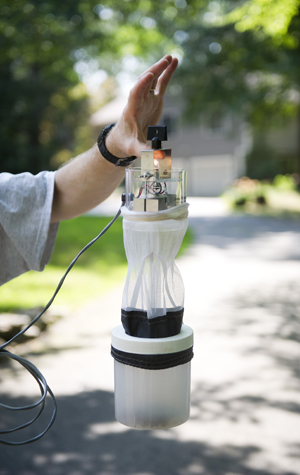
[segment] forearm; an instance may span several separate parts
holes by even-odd
[[[52,210],[51,222],[55,222],[76,217],[88,211],[106,199],[121,182],[124,177],[124,168],[115,166],[103,158],[96,144],[91,149],[77,157],[61,168],[56,173],[54,194]]]

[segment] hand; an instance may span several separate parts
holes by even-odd
[[[117,124],[111,131],[107,137],[106,142],[107,149],[116,157],[123,158],[130,156],[141,157],[141,151],[146,149],[146,147],[148,125],[156,125],[159,121],[163,110],[164,96],[168,85],[178,65],[178,60],[167,54],[165,57],[153,65],[140,76],[136,84],[132,89],[129,96],[127,104]]]
[[[163,101],[165,92],[178,63],[177,59],[167,55],[151,67],[140,76],[135,86],[131,90],[127,104],[116,126],[112,128],[106,139],[106,145],[109,151],[117,157],[122,158],[130,156],[141,156],[141,151],[148,148],[146,144],[147,130],[149,125],[156,125],[159,121],[163,108]],[[99,160],[99,150],[96,143],[92,148],[79,156],[57,171],[55,177],[55,188],[52,209],[51,222],[56,222],[65,219],[69,219],[84,213],[106,199],[119,184],[124,177],[124,167],[116,167],[104,159]]]

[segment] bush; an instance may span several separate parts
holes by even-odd
[[[235,181],[230,189],[226,191],[224,195],[230,202],[231,206],[236,207],[241,207],[245,205],[250,202],[257,205],[266,205],[266,194],[265,189],[266,185],[258,180],[249,178],[245,176]]]
[[[295,191],[297,188],[297,178],[296,174],[292,175],[287,175],[289,174],[283,175],[280,174],[276,175],[273,181],[273,185],[277,188],[284,191]]]

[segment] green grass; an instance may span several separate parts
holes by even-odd
[[[9,311],[15,309],[36,307],[45,305],[51,297],[57,285],[69,264],[82,248],[96,236],[109,222],[112,218],[83,216],[69,221],[61,222],[51,260],[42,273],[31,271],[15,279],[0,287],[0,312]],[[125,280],[127,269],[127,262],[123,242],[122,219],[118,219],[103,237],[102,237],[80,257],[68,275],[55,301],[55,305],[64,306],[74,309],[82,305],[89,300],[102,295],[115,285]],[[180,254],[192,243],[192,233],[188,230],[183,242]]]

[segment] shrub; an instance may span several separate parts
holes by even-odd
[[[251,179],[245,176],[235,181],[230,189],[225,192],[225,198],[228,198],[231,203],[232,207],[241,207],[245,205],[250,202],[255,204],[262,205],[266,204],[265,184],[255,179]]]
[[[297,189],[296,176],[287,174],[285,175],[277,174],[279,175],[276,175],[273,181],[273,185],[277,188],[284,191],[294,191]]]

